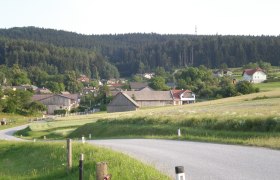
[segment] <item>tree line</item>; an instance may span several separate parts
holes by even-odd
[[[0,30],[0,36],[3,36],[15,39],[26,39],[38,42],[43,42],[54,45],[59,47],[92,50],[101,54],[111,63],[117,67],[122,76],[129,76],[137,73],[153,71],[158,67],[162,67],[167,71],[175,69],[179,67],[187,67],[192,66],[196,67],[203,65],[209,68],[217,68],[224,63],[229,67],[239,67],[249,63],[263,60],[277,66],[280,65],[280,36],[226,36],[214,35],[210,36],[202,35],[197,36],[193,35],[161,35],[152,33],[148,34],[135,33],[129,34],[93,35],[85,35],[74,33],[49,29],[45,29],[32,27],[25,28],[20,28],[4,29]]]
[[[46,43],[27,40],[13,39],[8,38],[4,37],[0,37],[0,65],[4,65],[8,67],[12,67],[15,63],[26,69],[33,67],[37,67],[45,71],[49,74],[53,75],[64,74],[69,71],[74,71],[78,73],[87,75],[88,77],[95,78],[106,78],[106,79],[119,77],[119,73],[116,67],[109,62],[106,58],[99,53],[93,50],[75,48],[61,47]]]

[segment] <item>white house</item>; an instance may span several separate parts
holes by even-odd
[[[266,80],[267,78],[267,76],[265,72],[260,68],[256,68],[254,69],[246,69],[244,70],[242,75],[244,80],[248,81],[252,83],[260,83]]]

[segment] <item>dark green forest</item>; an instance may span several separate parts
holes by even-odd
[[[84,35],[70,32],[31,27],[22,28],[0,29],[0,64],[5,64],[10,66],[15,63],[25,67],[35,64],[46,70],[62,73],[71,70],[89,75],[93,78],[97,73],[103,78],[118,76],[117,67],[122,77],[138,73],[153,71],[158,67],[163,67],[167,72],[180,67],[192,66],[196,67],[203,65],[209,68],[219,68],[221,64],[227,64],[228,67],[240,67],[250,62],[265,61],[277,66],[280,65],[280,36],[226,36],[214,35],[210,36],[198,35],[161,35],[152,33],[148,34],[135,33],[131,34],[89,35]]]

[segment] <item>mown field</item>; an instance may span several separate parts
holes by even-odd
[[[35,138],[42,139],[44,135],[48,138],[61,139],[68,137],[74,138],[89,137],[89,133],[93,139],[112,138],[154,138],[177,139],[177,128],[181,129],[182,135],[179,139],[186,140],[202,141],[223,143],[240,144],[266,147],[280,149],[280,90],[277,86],[273,91],[268,91],[247,95],[216,100],[181,106],[175,106],[152,108],[147,108],[132,112],[110,113],[100,113],[89,115],[66,117],[60,118],[52,122],[42,123],[33,123],[29,128],[17,133],[18,136],[22,135],[26,138]]]
[[[84,179],[95,179],[96,176],[95,171],[95,166],[97,162],[108,162],[108,171],[112,176],[113,179],[131,180],[131,179],[156,180],[167,180],[171,178],[164,175],[151,166],[146,165],[126,155],[103,148],[97,147],[91,145],[78,143],[73,143],[73,170],[69,173],[66,172],[66,143],[58,142],[53,142],[49,143],[45,142],[10,142],[0,141],[0,179],[6,180],[25,179],[38,179],[42,180],[59,179],[71,180],[72,179],[79,179],[78,161],[79,162],[80,153],[84,153]]]

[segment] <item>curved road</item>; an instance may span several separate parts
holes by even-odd
[[[11,140],[20,141],[24,141],[24,140],[13,136],[14,133],[19,130],[26,128],[29,125],[21,125],[23,126],[19,126],[7,129],[1,130],[0,131],[0,140]]]
[[[261,148],[241,146],[194,142],[181,141],[163,140],[139,139],[123,139],[121,140],[93,140],[87,142],[97,145],[103,146],[126,153],[145,162],[150,163],[163,172],[168,174],[173,178],[175,175],[175,166],[184,166],[186,175],[186,180],[265,180],[280,180],[280,151]]]
[[[96,140],[86,141],[92,144],[108,147],[114,150],[124,152],[136,158],[153,165],[164,173],[169,174],[172,178],[175,175],[174,170],[175,166],[184,166],[186,175],[186,180],[266,180],[280,180],[280,151],[263,148],[250,147],[233,145],[229,145],[206,143],[182,141],[163,140],[141,139],[122,139],[120,140]],[[24,125],[4,130],[0,130],[0,139],[11,140],[23,140],[12,136],[13,133],[28,126],[29,125]]]

